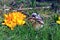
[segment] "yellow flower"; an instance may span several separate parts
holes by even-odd
[[[60,21],[59,20],[55,22],[58,24],[60,24]]]
[[[17,24],[19,25],[23,25],[23,20],[17,20]]]
[[[16,25],[24,25],[25,23],[25,21],[26,15],[25,15],[21,12],[11,12],[7,14],[4,14],[4,19],[5,17],[4,21],[5,22],[1,24],[6,25],[10,28],[11,28],[12,31]]]
[[[60,20],[60,17],[57,18]]]
[[[5,25],[5,23],[2,23],[2,25]]]
[[[23,21],[22,20],[22,24],[25,24],[27,22]]]
[[[6,14],[4,14],[4,17],[7,18],[9,16]]]

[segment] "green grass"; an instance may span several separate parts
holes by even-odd
[[[4,25],[0,24],[0,40],[60,40],[60,25],[59,25],[55,23],[56,24],[51,24],[53,20],[54,21],[55,20],[51,17],[52,18],[47,18],[43,17],[45,25],[44,23],[44,27],[39,30],[38,31],[34,30],[33,26],[29,23],[25,24],[27,25],[21,26],[16,26],[13,31],[8,28],[7,26],[2,26]],[[45,12],[42,10],[37,11],[39,10],[35,10],[31,11],[33,10],[29,10],[25,12],[30,13],[31,13],[36,11],[37,13],[44,14],[49,14],[51,11],[46,10]],[[51,12],[53,13],[49,15],[53,15],[52,16],[56,14],[57,16],[57,13]],[[0,20],[2,20],[1,17]]]
[[[42,18],[43,17],[44,23],[44,27],[39,30],[34,30],[33,26],[29,23],[27,23],[27,24],[23,26],[19,26],[19,25],[15,27],[13,31],[8,28],[7,26],[3,26],[1,23],[3,19],[0,17],[0,40],[60,40],[60,25],[56,24],[54,21],[55,21],[55,19],[54,15],[57,15],[58,14],[59,16],[59,13],[55,13],[52,11],[51,11],[48,9],[44,11],[44,9],[40,9],[42,10],[25,10],[27,14],[28,13],[30,16],[32,12],[36,12],[40,14],[41,14]],[[52,17],[49,18],[46,18],[46,17],[42,16],[42,14],[50,14],[48,15]],[[50,3],[40,3],[40,5],[48,5]],[[32,5],[30,2],[30,5],[34,6],[36,4],[32,3]],[[23,4],[26,5],[23,7],[29,6],[27,4]],[[19,1],[20,2],[23,0]],[[54,23],[52,24],[53,21]],[[7,5],[9,5],[8,3]],[[24,2],[25,2],[25,1],[24,0]]]

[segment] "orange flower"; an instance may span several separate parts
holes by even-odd
[[[16,25],[21,25],[25,24],[25,20],[24,19],[26,18],[26,14],[25,16],[22,12],[12,12],[11,14],[11,12],[7,14],[4,14],[4,19],[5,17],[4,21],[5,22],[1,24],[7,25],[10,29],[11,28],[12,31]]]

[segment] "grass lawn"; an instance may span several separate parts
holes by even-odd
[[[40,30],[34,30],[34,29],[31,23],[28,22],[26,22],[26,25],[20,26],[18,25],[14,29],[14,30],[11,30],[7,26],[3,26],[1,22],[3,21],[3,17],[0,15],[0,40],[60,40],[60,25],[59,25],[55,22],[57,20],[57,15],[60,15],[59,13],[54,13],[54,11],[51,11],[48,9],[47,10],[41,9],[41,10],[25,10],[25,11],[27,14],[31,15],[31,13],[36,12],[36,13],[39,13],[43,19],[44,22],[44,27],[43,28],[40,28]],[[24,4],[24,7],[27,7],[28,8],[27,6],[31,5],[32,6],[33,5],[33,6],[37,6],[34,4],[36,2],[32,3],[31,2],[27,4]],[[48,3],[46,2],[46,3],[44,2],[44,3],[41,3],[39,4],[39,3],[37,3],[38,5],[45,6],[49,5],[50,3]],[[23,2],[26,2],[23,0]],[[2,6],[4,3],[2,3]],[[20,0],[18,2],[20,2]],[[9,3],[7,5],[9,5]],[[22,1],[22,0],[21,0]],[[59,5],[60,6],[60,5]]]
[[[35,12],[42,14],[40,15],[45,14],[49,14],[50,18],[49,17],[47,18],[43,16],[42,15],[44,22],[44,27],[37,31],[38,30],[34,30],[33,25],[32,27],[31,23],[26,23],[26,25],[22,26],[16,26],[13,31],[11,30],[6,26],[4,26],[1,24],[2,18],[0,18],[0,40],[60,40],[60,25],[59,25],[55,23],[54,24],[54,20],[53,16],[59,14],[57,13],[56,13],[46,10],[47,11],[43,11],[43,9],[41,10],[27,10],[26,12],[30,14],[30,13]],[[52,14],[49,13],[51,12]]]

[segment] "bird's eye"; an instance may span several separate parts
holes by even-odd
[[[32,17],[35,17],[35,15],[32,15]]]

